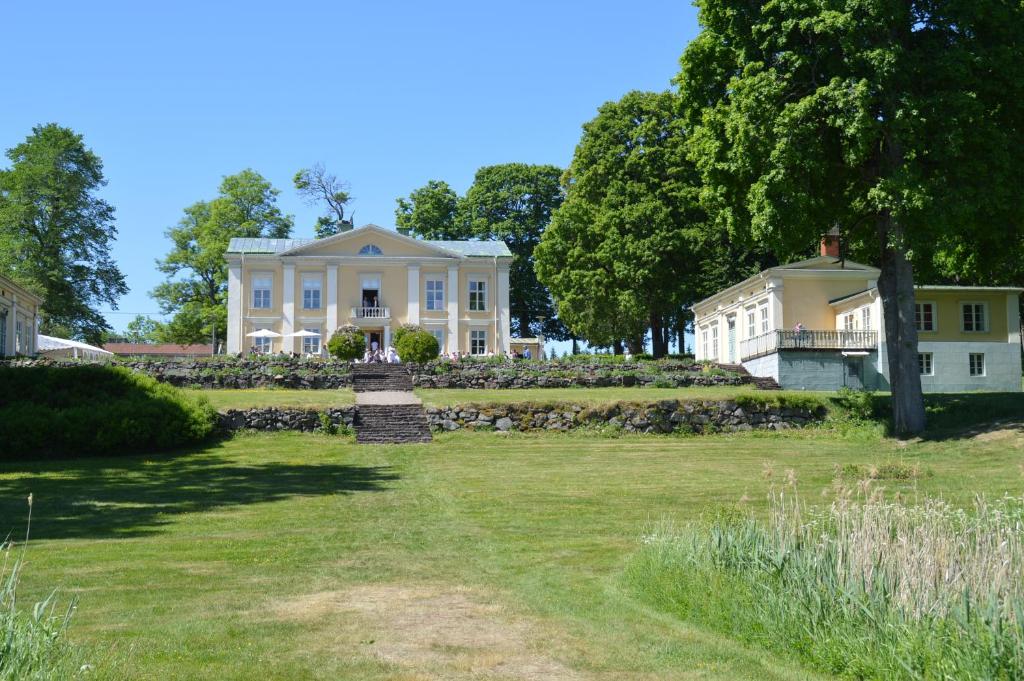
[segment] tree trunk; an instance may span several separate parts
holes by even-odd
[[[881,270],[878,282],[879,293],[882,300],[886,348],[890,382],[893,422],[895,434],[902,437],[920,434],[926,425],[918,357],[913,272],[911,264],[907,258],[907,250],[902,228],[886,213],[878,218],[878,232],[881,248]]]
[[[662,358],[666,354],[665,341],[663,330],[663,322],[661,316],[655,313],[650,316],[651,339],[652,345],[652,353],[654,358]]]
[[[572,348],[572,355],[578,355],[579,353],[578,339],[575,335],[571,336]]]
[[[613,355],[623,355],[623,344],[621,340],[617,340],[613,342]]]

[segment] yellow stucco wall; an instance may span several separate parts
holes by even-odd
[[[827,301],[868,289],[870,279],[866,276],[862,279],[845,279],[830,280],[825,271],[821,278],[789,277],[783,278],[783,315],[782,324],[777,326],[783,329],[793,328],[799,323],[809,330],[828,330],[836,328],[836,312]]]
[[[1007,294],[996,292],[956,291],[935,291],[923,290],[917,292],[915,298],[917,302],[931,302],[936,304],[935,320],[937,329],[933,332],[919,331],[919,341],[1005,341],[1008,336],[1007,313]],[[978,303],[986,303],[988,308],[988,332],[966,332],[962,330],[962,321],[960,305],[967,302]]]

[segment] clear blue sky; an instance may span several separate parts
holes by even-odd
[[[296,216],[295,236],[311,236],[317,211],[297,198],[290,182],[297,169],[319,162],[351,184],[356,222],[393,226],[395,200],[431,179],[444,179],[462,193],[480,166],[505,162],[568,164],[583,123],[593,117],[599,105],[632,89],[666,90],[678,68],[678,57],[697,31],[695,10],[684,0],[588,0],[505,2],[195,2],[8,2],[4,8],[0,147],[7,149],[24,139],[36,123],[55,122],[75,129],[104,161],[108,185],[102,194],[116,209],[119,234],[114,253],[131,289],[108,320],[120,330],[135,312],[154,313],[159,309],[148,293],[161,279],[153,263],[169,249],[164,230],[177,222],[184,206],[214,195],[221,177],[251,166],[279,188],[281,209]]]

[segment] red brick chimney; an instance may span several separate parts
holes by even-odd
[[[826,257],[841,258],[841,239],[840,232],[838,227],[834,227],[822,237],[820,245],[820,255]]]

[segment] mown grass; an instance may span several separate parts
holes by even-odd
[[[400,604],[380,603],[380,618],[398,612],[389,630],[377,620],[345,609],[353,589],[375,586],[458,590],[493,608],[502,630],[524,632],[531,654],[553,659],[582,679],[789,679],[818,677],[775,654],[744,644],[709,626],[674,617],[642,599],[621,577],[644,531],[664,519],[683,524],[738,505],[763,518],[771,482],[790,469],[809,498],[832,487],[839,467],[902,464],[927,468],[929,475],[886,481],[888,498],[898,492],[908,499],[940,494],[952,504],[969,505],[976,492],[1022,494],[1020,434],[1013,432],[900,443],[854,428],[843,438],[828,430],[687,438],[641,436],[449,434],[429,445],[374,447],[314,434],[243,435],[179,455],[0,465],[0,531],[23,526],[25,495],[35,492],[34,540],[23,587],[26,601],[44,597],[56,586],[79,603],[69,634],[76,643],[108,649],[124,661],[121,676],[133,679],[337,679],[485,678],[508,673],[516,661],[491,652],[468,658],[463,640],[409,656],[392,640],[404,620]],[[439,605],[436,617],[457,617],[460,610]],[[429,622],[404,644],[436,631]],[[288,609],[312,599],[324,606]]]
[[[260,388],[256,389],[217,389],[213,390],[193,389],[185,389],[188,393],[205,397],[216,410],[223,411],[230,409],[240,410],[259,407],[274,407],[304,409],[320,409],[350,405],[355,403],[355,393],[349,389],[291,389]]]
[[[574,403],[584,405],[599,405],[620,402],[653,402],[661,400],[812,400],[823,402],[827,393],[811,393],[795,391],[761,391],[748,387],[723,386],[719,387],[656,388],[650,387],[564,388],[496,389],[416,389],[416,393],[428,406],[445,406],[465,404],[500,404],[520,402],[547,404]]]

